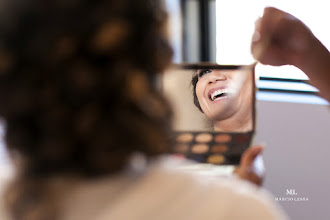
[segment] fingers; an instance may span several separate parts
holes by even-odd
[[[261,38],[260,32],[261,24],[261,17],[259,17],[255,22],[255,28],[252,38],[252,42],[255,43],[259,42]]]
[[[256,21],[255,24],[255,31],[253,35],[251,47],[251,51],[255,59],[260,60],[264,59],[264,56],[267,55],[266,52],[269,48],[270,47],[275,35],[276,35],[278,25],[284,14],[284,12],[272,7],[266,7],[264,10],[263,16]]]
[[[254,146],[249,148],[243,153],[243,154],[241,158],[241,162],[240,163],[241,167],[251,167],[253,164],[256,157],[261,154],[264,148],[263,146]]]
[[[265,38],[265,37],[261,35],[261,22],[262,22],[261,18],[260,18],[256,20],[255,25],[255,29],[252,38],[251,48],[251,52],[253,56],[256,60],[258,60],[262,59],[264,52],[267,46],[263,43],[262,43]]]
[[[257,20],[255,24],[255,31],[253,35],[251,46],[251,52],[254,58],[264,64],[278,66],[282,65],[289,64],[287,58],[289,50],[292,46],[291,38],[296,39],[296,36],[290,36],[294,29],[293,26],[295,21],[300,21],[291,15],[278,9],[272,7],[264,8],[264,13],[262,17]]]
[[[235,169],[234,173],[239,177],[242,179],[246,180],[259,186],[263,185],[262,184],[265,171],[263,161],[261,154],[263,150],[264,146],[255,146],[247,149],[244,153],[241,158],[240,166]]]
[[[269,46],[271,37],[269,32],[267,30],[267,25],[265,25],[265,14],[264,16],[257,19],[255,23],[255,29],[252,37],[251,48],[251,52],[255,60],[262,61]]]

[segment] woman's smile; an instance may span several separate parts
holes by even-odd
[[[214,126],[214,129],[220,131],[247,131],[252,129],[252,109],[253,79],[252,74],[249,69],[226,70],[220,69],[209,69],[205,70],[198,70],[197,74],[198,78],[195,89],[197,100],[202,111]]]

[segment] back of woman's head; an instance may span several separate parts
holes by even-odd
[[[34,0],[2,0],[0,6],[0,114],[6,122],[6,140],[9,151],[19,159],[22,167],[21,174],[8,192],[9,206],[15,219],[24,219],[35,206],[42,204],[46,219],[50,219],[51,213],[47,214],[47,203],[43,195],[42,180],[55,175],[71,175],[86,177],[104,176],[121,170],[132,152],[139,151],[149,156],[158,155],[168,151],[168,138],[170,109],[162,96],[157,92],[152,83],[158,73],[162,72],[170,61],[172,52],[165,37],[166,14],[163,10],[159,1],[153,0],[58,0],[54,1]],[[32,219],[44,219],[43,213]]]
[[[162,96],[157,93],[152,83],[157,73],[162,72],[170,60],[172,52],[165,37],[165,28],[166,14],[157,0],[103,0],[98,1],[76,0],[58,0],[54,1],[32,0],[27,1],[13,0],[4,0],[0,6],[0,114],[5,119],[7,132],[6,139],[9,150],[19,156],[23,163],[25,175],[39,177],[47,176],[57,173],[73,173],[85,176],[96,176],[118,171],[124,166],[127,158],[133,151],[141,151],[149,155],[156,155],[168,151],[167,130],[169,126],[168,117],[170,112]]]

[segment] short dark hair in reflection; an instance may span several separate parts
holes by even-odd
[[[197,97],[196,88],[198,80],[198,76],[197,71],[195,72],[194,73],[192,77],[191,84],[193,87],[193,101],[195,106],[203,113],[203,110],[202,110]]]

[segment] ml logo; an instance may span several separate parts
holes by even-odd
[[[295,189],[287,189],[286,191],[286,195],[298,195],[295,191]]]
[[[275,197],[275,201],[284,202],[304,202],[309,201],[309,198],[307,197],[300,197],[296,196],[299,194],[294,190],[296,189],[286,189],[286,196],[284,197]]]

